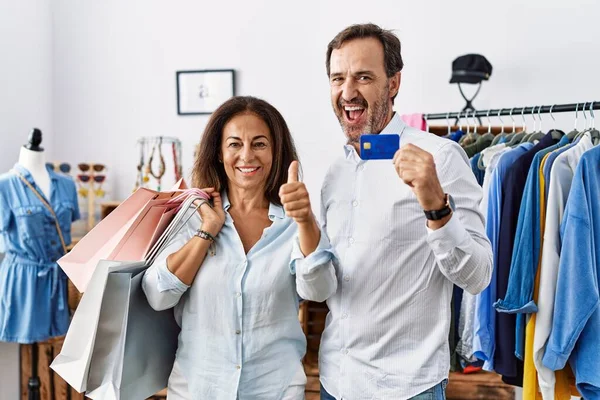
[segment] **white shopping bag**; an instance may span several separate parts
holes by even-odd
[[[151,264],[162,249],[166,248],[179,229],[190,219],[205,200],[191,195],[184,203],[167,228],[148,253],[145,261],[128,262],[100,260],[95,269],[73,318],[60,353],[52,363],[50,367],[75,389],[93,399],[145,399],[165,387],[175,358],[179,328],[175,322],[172,310],[156,311],[149,306],[141,287],[143,272]]]
[[[109,274],[112,271],[119,270],[125,263],[128,268],[143,268],[144,262],[128,263],[116,261],[101,260],[95,269],[88,287],[79,304],[71,322],[60,353],[53,361],[50,367],[56,372],[71,386],[79,392],[85,391],[93,348],[94,348],[104,295]]]

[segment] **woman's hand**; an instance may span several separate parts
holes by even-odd
[[[282,185],[279,192],[281,202],[287,215],[295,220],[298,225],[308,224],[309,225],[314,224],[314,217],[312,211],[308,192],[304,183],[299,181],[298,176],[298,161],[293,161],[290,165],[288,172],[288,182]]]
[[[212,188],[201,189],[211,196],[213,203],[212,208],[209,203],[203,203],[198,210],[201,216],[202,222],[201,229],[216,237],[220,231],[225,221],[225,214],[221,200],[220,193]]]

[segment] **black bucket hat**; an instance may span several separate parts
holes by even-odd
[[[492,72],[492,66],[484,56],[479,54],[469,54],[458,57],[452,62],[452,76],[449,83],[465,83],[474,84],[482,82],[484,80],[488,80]]]

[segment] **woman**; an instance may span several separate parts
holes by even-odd
[[[298,296],[322,302],[336,291],[337,285],[332,260],[333,254],[326,236],[322,234],[312,213],[308,193],[304,184],[298,181],[298,165],[296,152],[288,127],[280,113],[265,101],[251,97],[233,97],[218,108],[210,118],[199,147],[193,173],[193,186],[203,188],[212,195],[213,207],[205,204],[178,234],[176,238],[144,275],[143,287],[150,304],[156,311],[175,306],[175,314],[181,328],[175,364],[169,380],[168,399],[220,400],[303,399],[306,380],[301,361],[306,349],[306,341],[298,319]]]

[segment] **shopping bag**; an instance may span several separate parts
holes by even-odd
[[[116,247],[107,258],[108,260],[131,261],[138,261],[143,260],[151,246],[157,241],[173,218],[175,212],[181,209],[185,203],[187,207],[191,206],[193,198],[202,202],[207,201],[209,197],[206,193],[198,189],[190,189],[181,192],[180,194],[167,200],[163,199],[153,200],[149,201],[138,215]]]
[[[144,188],[140,188],[120,205],[87,234],[80,241],[71,251],[57,261],[58,263],[80,292],[84,292],[95,267],[100,259],[124,261],[136,261],[143,260],[145,255],[162,234],[162,230],[169,224],[175,213],[186,199],[190,197],[198,197],[208,201],[209,195],[196,188],[167,192],[155,192]]]
[[[60,354],[54,360],[50,367],[56,372],[76,390],[80,392],[90,390],[92,395],[98,396],[110,387],[120,388],[121,382],[130,382],[119,378],[135,376],[138,381],[151,380],[161,386],[155,392],[165,387],[167,383],[161,380],[163,370],[152,364],[132,364],[129,358],[120,356],[119,349],[135,349],[131,341],[138,333],[125,334],[126,309],[146,310],[130,314],[136,327],[147,326],[148,330],[140,330],[143,334],[156,333],[159,337],[149,336],[148,340],[157,341],[150,347],[145,347],[146,351],[155,348],[161,350],[154,354],[148,355],[153,363],[156,356],[162,360],[160,365],[164,365],[170,371],[173,361],[169,361],[170,353],[174,360],[175,351],[169,353],[169,345],[174,339],[176,348],[177,334],[173,335],[172,310],[167,310],[161,315],[150,308],[144,295],[140,292],[136,282],[130,283],[133,277],[141,279],[143,271],[193,215],[205,200],[206,194],[188,195],[180,209],[155,244],[144,262],[126,262],[101,260],[95,268],[88,286],[74,315]],[[156,368],[155,371],[145,372],[147,368]],[[136,301],[132,303],[129,296],[133,296]],[[138,361],[143,361],[144,357],[138,357]],[[128,336],[130,341],[123,342]],[[90,367],[93,359],[94,368]],[[88,378],[92,385],[88,386]],[[116,366],[121,366],[122,372]],[[138,293],[134,297],[131,293]]]
[[[140,188],[130,196],[105,218],[101,221],[76,244],[71,251],[58,260],[59,265],[80,292],[84,292],[99,260],[107,258],[127,233],[148,202],[160,200],[167,201],[181,192],[157,192],[144,188]]]
[[[73,316],[60,353],[53,361],[50,367],[57,373],[71,386],[79,392],[85,391],[93,348],[95,344],[105,291],[110,272],[124,267],[125,263],[114,261],[102,260],[94,270],[88,289],[84,294]],[[126,268],[143,268],[144,262],[130,263]]]
[[[105,300],[103,304],[98,329],[98,336],[92,355],[87,383],[86,396],[92,399],[114,400],[133,399],[146,399],[167,386],[168,380],[176,355],[179,328],[173,316],[173,310],[155,311],[150,307],[142,290],[143,272],[135,270],[110,272],[107,284]]]

